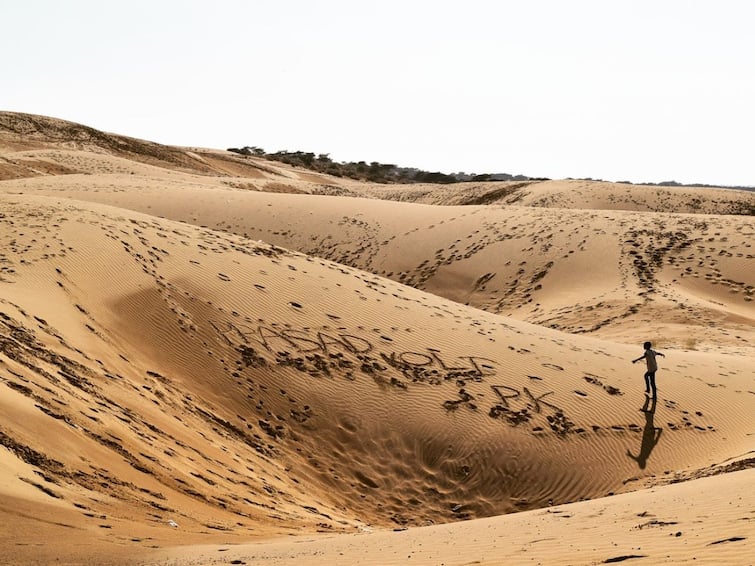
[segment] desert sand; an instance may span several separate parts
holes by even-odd
[[[632,564],[752,564],[755,538],[755,369],[755,192],[720,188],[663,187],[571,180],[415,185],[379,185],[318,174],[264,159],[213,149],[161,146],[42,116],[0,114],[0,564]],[[647,339],[661,352],[657,400],[645,397],[642,364],[633,365]]]

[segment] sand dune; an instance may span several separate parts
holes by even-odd
[[[755,318],[751,269],[747,267],[755,257],[753,216],[737,215],[540,208],[517,206],[442,206],[307,194],[271,193],[219,186],[217,178],[126,175],[67,175],[4,182],[4,191],[51,195],[105,203],[267,242],[361,269],[483,310],[574,333],[587,333],[633,343],[643,343],[645,334],[653,334],[666,347],[693,349],[726,346],[742,353],[752,342],[752,323]]]
[[[399,531],[385,531],[337,536],[321,535],[242,545],[229,544],[187,548],[172,548],[158,555],[167,559],[179,557],[183,564],[275,564],[284,565],[415,564],[606,564],[623,562],[642,564],[744,564],[751,562],[751,529],[753,496],[750,488],[755,473],[751,470],[721,476],[568,505],[498,517]]]
[[[745,563],[752,550],[751,479],[755,398],[752,216],[742,214],[755,194],[725,189],[665,189],[563,181],[520,185],[492,184],[454,187],[382,187],[321,176],[215,150],[164,147],[46,118],[0,113],[0,359],[0,476],[2,563],[319,563],[465,563],[592,563],[636,559],[682,563],[715,557],[722,563]],[[648,338],[664,351],[657,402],[642,395],[642,367],[630,364]],[[250,547],[236,545],[293,535],[297,538]]]

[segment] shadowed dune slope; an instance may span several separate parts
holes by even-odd
[[[119,157],[133,162],[137,165],[144,164],[191,173],[214,175],[230,175],[241,174],[259,178],[266,170],[249,161],[243,162],[227,152],[210,152],[206,159],[186,148],[179,148],[103,132],[87,126],[54,118],[20,113],[0,112],[0,149],[4,155],[0,163],[0,179],[31,177],[86,172],[86,164],[82,170],[73,152],[81,152],[84,162],[101,157]],[[100,173],[109,171],[106,166]]]

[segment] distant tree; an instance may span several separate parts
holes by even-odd
[[[414,179],[416,182],[429,183],[440,183],[444,184],[457,182],[453,176],[441,173],[442,172],[426,172],[422,171],[415,174]]]
[[[342,177],[343,173],[340,167],[336,164],[331,164],[325,171],[327,174],[332,175],[338,177]]]
[[[264,150],[258,147],[254,146],[246,146],[242,148],[228,148],[227,151],[233,152],[239,154],[247,156],[254,155],[260,156],[265,154]]]
[[[475,175],[472,177],[472,181],[480,182],[484,181],[488,181],[492,178],[490,174],[478,174],[480,175]]]
[[[311,167],[315,158],[314,153],[297,152],[297,156],[301,162],[307,167]]]
[[[335,163],[330,157],[328,153],[320,153],[316,155],[310,152],[281,150],[274,153],[266,153],[262,148],[255,146],[246,146],[242,148],[231,148],[227,150],[246,156],[251,155],[260,156],[270,160],[282,162],[292,166],[302,167],[319,172],[335,176],[381,183],[441,183],[446,184],[466,181],[535,180],[522,175],[513,176],[505,173],[475,175],[462,172],[448,174],[424,171],[416,168],[399,167],[394,164],[386,164],[375,161],[368,163],[364,161]]]

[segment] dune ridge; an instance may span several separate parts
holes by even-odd
[[[213,546],[195,560],[175,545],[231,544],[320,531],[313,550],[333,559],[334,534],[374,531],[373,564],[385,557],[385,544],[403,553],[408,537],[444,527],[451,537],[492,529],[552,528],[554,506],[575,514],[669,494],[664,512],[694,521],[678,501],[675,482],[704,477],[743,496],[752,461],[753,356],[753,217],[742,213],[755,199],[748,191],[639,188],[568,181],[519,186],[496,183],[449,187],[380,187],[332,178],[215,150],[164,147],[50,119],[1,113],[0,292],[0,491],[5,499],[2,562],[219,563],[232,555]],[[742,521],[744,534],[721,535],[722,557],[742,558],[751,546],[751,518],[739,503],[699,532],[707,539]],[[659,400],[642,396],[642,369],[630,363],[650,335],[666,355],[659,373]],[[668,555],[681,562],[718,551],[695,543]],[[578,563],[610,558],[605,547],[592,551],[575,548]],[[488,564],[505,560],[493,537],[483,539]],[[645,555],[660,561],[664,541],[651,535]],[[553,546],[525,557],[558,563]],[[626,510],[619,526],[605,532],[620,538],[633,516]],[[722,496],[705,504],[717,510],[733,501]],[[448,549],[448,564],[465,560]],[[430,564],[441,555],[415,554]]]

